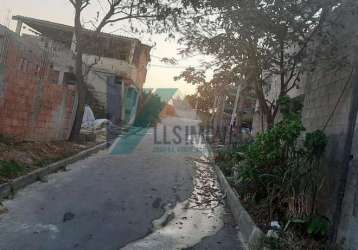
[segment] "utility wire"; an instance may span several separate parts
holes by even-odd
[[[342,100],[345,93],[347,89],[351,83],[352,77],[353,77],[354,69],[352,68],[351,72],[347,80],[344,85],[344,87],[341,92],[339,97],[333,109],[324,125],[323,130],[324,132],[328,126],[330,122],[333,118],[341,101]]]
[[[172,65],[174,66],[168,65],[163,65],[153,64],[149,64],[149,68],[150,67],[167,68],[180,69],[185,69],[189,67],[190,66],[178,66]]]
[[[186,69],[190,67],[194,67],[195,66],[190,65],[186,66],[178,66],[172,65],[174,66],[166,65],[150,64],[147,65],[150,67],[160,68],[175,69]],[[203,68],[197,67],[195,67],[195,68],[199,70],[203,70]]]

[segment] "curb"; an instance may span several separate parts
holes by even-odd
[[[107,142],[105,142],[88,149],[76,154],[76,155],[67,158],[51,164],[47,166],[35,170],[26,175],[17,178],[4,184],[0,185],[0,201],[3,199],[8,198],[14,195],[18,191],[31,184],[37,181],[43,180],[48,175],[57,172],[62,169],[66,169],[66,166],[77,161],[85,158],[97,152],[106,148],[107,146]]]
[[[230,185],[222,172],[218,166],[214,165],[218,180],[223,191],[226,195],[226,199],[235,221],[240,231],[239,236],[246,248],[252,250],[258,250],[263,249],[263,240],[265,235],[256,225],[246,210],[242,205],[239,199],[239,195]]]

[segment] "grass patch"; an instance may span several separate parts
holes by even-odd
[[[4,161],[0,160],[0,178],[6,179],[10,179],[15,178],[22,174],[25,170],[25,168],[21,165],[15,162],[11,161]]]

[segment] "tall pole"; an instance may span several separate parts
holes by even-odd
[[[199,92],[198,91],[196,96],[195,111],[195,119],[198,119],[198,106],[199,98],[198,100],[199,96]]]
[[[233,126],[234,123],[236,118],[238,106],[238,104],[240,96],[241,88],[241,84],[239,84],[237,88],[237,91],[235,99],[234,108],[232,112],[231,120],[230,122],[230,126]]]
[[[226,140],[230,145],[231,143],[232,131],[237,115],[238,104],[240,97],[241,89],[242,87],[240,83],[238,85],[236,94],[235,99],[234,107],[232,113],[230,122],[228,132],[227,130]]]

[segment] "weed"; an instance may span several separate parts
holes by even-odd
[[[24,171],[25,170],[24,167],[12,161],[8,162],[9,161],[4,161],[0,160],[0,176],[1,178],[10,179],[15,178],[22,174]]]

